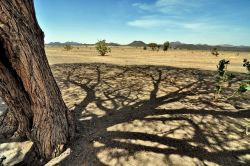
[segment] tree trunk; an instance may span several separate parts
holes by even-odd
[[[17,132],[20,136],[28,138],[33,141],[36,150],[42,159],[48,160],[60,154],[65,144],[73,137],[74,131],[74,126],[72,117],[61,96],[61,93],[54,79],[45,54],[44,45],[44,35],[37,22],[34,7],[33,0],[1,0],[0,3],[0,95],[6,103],[10,111],[12,111],[18,123],[18,128]]]

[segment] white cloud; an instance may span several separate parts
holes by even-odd
[[[213,18],[208,15],[204,10],[203,6],[210,2],[206,0],[199,0],[201,1],[193,0],[158,0],[153,3],[135,3],[132,5],[140,10],[146,11],[150,16],[144,16],[134,20],[128,22],[127,24],[130,26],[142,28],[151,28],[160,27],[168,29],[173,28],[185,30],[199,31],[204,30],[219,30],[226,29],[227,27]]]
[[[194,0],[158,0],[154,3],[149,4],[147,3],[134,3],[132,6],[139,8],[141,10],[149,11],[153,12],[157,12],[165,14],[172,14],[176,15],[188,12],[192,12],[196,9],[200,9],[200,7],[204,4],[200,1]]]
[[[128,22],[128,25],[131,26],[143,28],[148,28],[159,27],[166,26],[167,22],[166,21],[149,19],[140,19],[136,20]]]
[[[229,12],[233,10],[223,5],[223,7],[218,6],[218,2],[209,0],[156,0],[139,3],[134,3],[133,7],[141,12],[132,20],[131,20],[126,24],[132,27],[141,28],[152,30],[156,33],[165,32],[161,35],[167,34],[173,38],[176,38],[176,36],[192,40],[207,41],[211,39],[211,41],[228,41],[230,37],[234,40],[232,36],[237,36],[239,41],[240,35],[242,40],[247,41],[245,36],[249,31],[246,26],[242,27],[238,24],[237,17],[243,15],[238,12]]]
[[[165,28],[170,29],[172,28],[184,30],[200,31],[209,30],[220,30],[227,29],[227,27],[218,23],[207,21],[198,21],[200,20],[192,21],[185,21],[171,18],[167,17],[153,16],[147,16],[140,19],[132,20],[134,21],[129,21],[127,24],[130,26],[135,27],[148,29],[151,28]]]
[[[137,7],[142,10],[151,10],[151,6],[146,4],[139,3],[135,3],[133,4],[132,5],[132,6]]]

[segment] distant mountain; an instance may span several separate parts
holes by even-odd
[[[174,41],[176,42],[170,42],[170,47],[174,49],[179,49],[198,50],[210,50],[216,47],[219,51],[233,51],[246,52],[250,52],[250,46],[236,46],[227,44],[217,45],[198,44],[190,44],[182,43],[178,41]],[[45,45],[54,46],[63,46],[67,44],[70,45],[74,45],[81,46],[79,45],[86,46],[92,46],[96,44],[84,44],[76,42],[70,41],[62,43],[60,42],[51,42]],[[133,42],[127,45],[127,46],[138,47],[143,47],[148,45],[142,41],[133,41]],[[112,43],[108,43],[109,46],[121,46],[120,44],[111,42]]]
[[[175,49],[180,49],[197,50],[210,50],[214,48],[216,48],[220,51],[240,51],[245,52],[245,51],[249,52],[250,50],[250,46],[235,46],[226,44],[220,45],[215,45],[215,46],[204,44],[188,44],[182,43],[178,41],[176,42],[172,42],[170,43],[170,47],[174,48]]]
[[[174,42],[170,42],[170,46],[173,48],[177,48],[176,47],[181,45],[184,44],[178,41]]]
[[[96,44],[90,44],[84,43],[81,45],[86,46],[94,46]]]
[[[225,47],[235,47],[233,45],[227,44],[223,44],[218,46]]]
[[[133,41],[132,43],[128,44],[128,46],[137,47],[143,47],[147,45],[147,44],[142,41]]]
[[[66,42],[63,44],[74,45],[82,45],[82,43],[75,42],[71,41],[72,42]]]
[[[81,43],[70,41],[71,42],[67,41],[69,42],[63,42],[65,43],[59,42],[51,42],[45,45],[55,46],[70,45],[77,45],[77,46],[81,45],[86,46],[92,46],[96,44],[93,44]],[[114,43],[110,42],[112,43],[107,43],[109,47],[110,46],[120,46],[120,44],[116,43]]]
[[[57,44],[57,46],[64,45],[82,45],[82,43],[75,42],[71,41],[68,41],[63,43],[59,42],[51,42],[46,45],[56,46]]]
[[[111,42],[106,44],[108,44],[108,46],[119,46],[121,45],[117,43],[113,43]]]
[[[47,45],[62,45],[62,43],[60,42],[51,42],[49,43],[45,44]]]

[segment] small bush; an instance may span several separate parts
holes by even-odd
[[[227,67],[230,63],[230,61],[228,60],[222,59],[224,60],[220,60],[218,65],[217,67],[217,71],[218,73],[216,77],[216,87],[215,100],[218,99],[219,95],[223,92],[224,89],[229,87],[230,81],[236,76],[231,73],[228,73],[227,68]],[[227,97],[228,98],[236,96],[239,96],[248,91],[250,91],[250,80],[242,80],[239,87],[234,92],[232,95]],[[247,68],[247,69],[249,73],[250,66],[250,62],[245,59],[244,58],[243,65],[243,66]]]
[[[216,56],[217,57],[219,55],[218,50],[217,48],[213,48],[211,51],[211,54]]]
[[[153,50],[151,51],[155,51],[158,47],[159,46],[155,43],[149,43],[148,46],[149,47]]]
[[[73,46],[69,45],[65,45],[64,48],[64,50],[69,51],[73,49]]]
[[[147,50],[147,47],[145,46],[144,45],[143,50]]]
[[[159,51],[161,47],[161,45],[157,45],[157,51]]]
[[[247,70],[249,75],[250,73],[250,61],[249,61],[246,59],[244,59],[243,62],[243,68],[244,66]]]
[[[168,41],[164,43],[163,46],[163,51],[167,51],[169,48],[170,47],[170,43]]]
[[[105,56],[107,53],[111,52],[111,50],[108,46],[106,42],[106,40],[101,40],[97,42],[96,45],[96,49],[99,53],[101,56]]]

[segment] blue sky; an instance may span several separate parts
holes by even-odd
[[[45,34],[45,43],[56,41],[64,42],[67,41],[75,41],[83,43],[94,43],[98,40],[105,39],[109,42],[115,42],[123,44],[127,44],[135,40],[141,40],[148,43],[149,42],[163,43],[165,41],[180,41],[186,43],[191,43],[198,44],[198,43],[215,45],[220,44],[250,45],[250,0],[70,0],[35,0],[36,13],[39,23]]]

